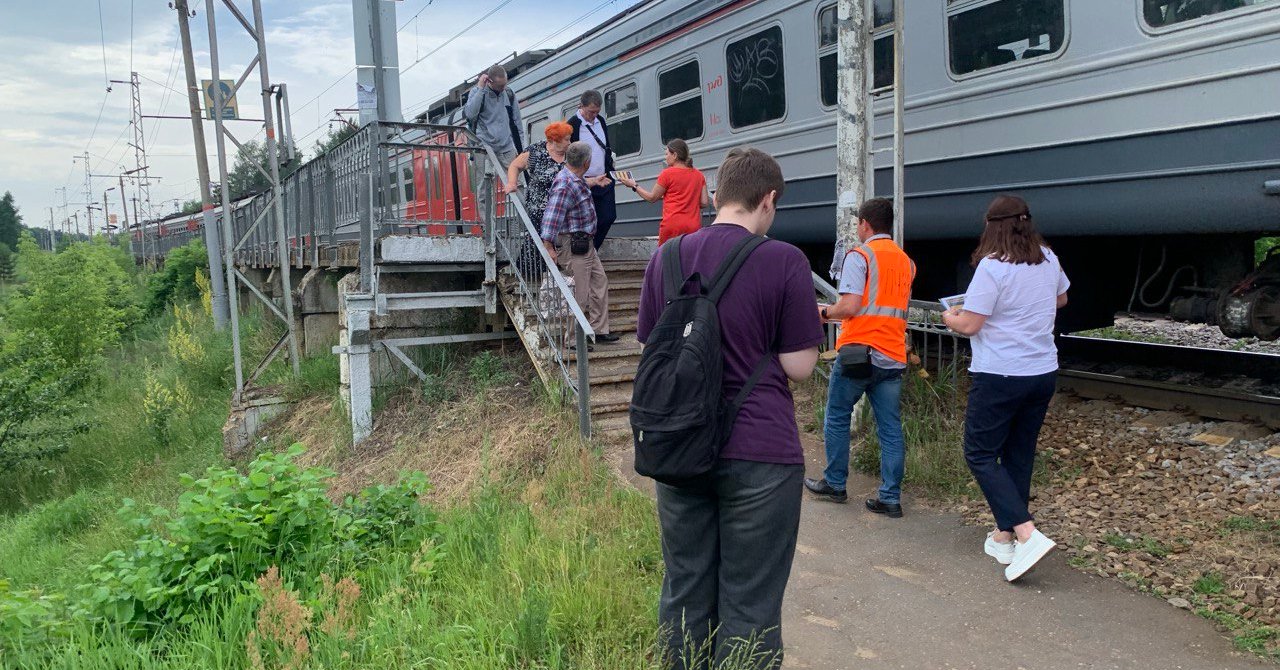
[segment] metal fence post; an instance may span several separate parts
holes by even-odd
[[[372,173],[368,173],[358,183],[358,195],[360,211],[359,268],[360,274],[360,289],[362,293],[371,293],[373,289],[373,200],[374,178]]]
[[[577,390],[580,432],[584,438],[591,438],[592,430],[590,398],[590,383],[588,361],[588,347],[587,338],[584,330],[578,326],[576,330],[577,364],[578,388]]]

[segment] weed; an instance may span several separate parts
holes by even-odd
[[[1194,592],[1207,595],[1222,593],[1225,589],[1226,585],[1223,577],[1220,573],[1210,572],[1202,575],[1193,583],[1192,588]]]
[[[311,396],[333,396],[338,392],[340,381],[340,359],[335,355],[324,354],[303,359],[300,364],[300,374],[296,377],[289,377],[284,383],[284,394],[287,399],[295,402]]]
[[[955,497],[968,493],[972,479],[963,456],[963,392],[953,381],[926,379],[913,375],[904,375],[901,413],[906,444],[906,483],[917,485],[928,494],[943,497]],[[869,474],[879,475],[879,443],[875,434],[870,406],[867,402],[857,425],[865,427],[866,439],[855,445],[851,460],[854,468]]]
[[[1080,332],[1078,335],[1105,339],[1163,344],[1175,343],[1171,339],[1163,335],[1157,334],[1135,333],[1121,330],[1114,327],[1105,327]]]
[[[514,377],[506,368],[502,358],[486,350],[473,357],[468,364],[468,375],[472,383],[482,390],[507,385],[513,381]]]

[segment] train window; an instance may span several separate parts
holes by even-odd
[[[778,119],[785,115],[786,105],[782,29],[778,25],[729,43],[726,48],[726,58],[728,81],[729,119],[731,128],[740,128]]]
[[[415,186],[414,182],[413,171],[411,167],[406,167],[402,169],[404,188],[405,203],[412,203],[415,199]]]
[[[1158,28],[1198,19],[1228,11],[1275,2],[1277,0],[1143,0],[1143,13],[1146,23],[1153,28]]]
[[[828,47],[835,47],[838,42],[838,32],[837,9],[835,5],[822,9],[819,15],[818,21],[819,27],[819,47],[820,51]]]
[[[566,121],[576,115],[578,108],[578,104],[579,103],[575,102],[563,108],[562,112],[563,118]]]
[[[892,24],[894,21],[894,0],[874,0],[873,7],[873,29]]]
[[[541,141],[545,139],[545,129],[551,122],[550,117],[544,116],[529,123],[527,127],[527,133],[528,144],[532,144]]]
[[[703,120],[701,88],[701,81],[698,62],[695,60],[658,74],[659,98],[659,121],[661,138],[664,145],[669,141],[676,138],[688,140],[699,138],[703,135]]]
[[[819,64],[820,98],[821,104],[829,107],[837,104],[837,61],[836,6],[823,9],[819,16]],[[873,39],[873,89],[880,90],[893,87],[893,63],[894,55],[893,32],[894,27],[892,21],[893,14],[892,1],[884,3],[880,0],[876,1],[876,26]],[[880,23],[887,18],[888,24]],[[881,4],[887,4],[886,10]]]
[[[1000,0],[975,6],[971,3],[961,9],[948,12],[948,28],[950,65],[954,75],[962,75],[1011,63],[1027,61],[1059,52],[1063,47],[1066,33],[1065,0]]]
[[[624,156],[639,153],[641,149],[641,136],[639,118],[638,90],[636,84],[632,83],[607,92],[604,96],[604,113],[606,121],[609,125],[609,136],[607,140],[614,153],[619,156]]]

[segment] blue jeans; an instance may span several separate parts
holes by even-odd
[[[881,476],[882,482],[878,495],[881,502],[895,504],[900,502],[900,490],[905,464],[905,445],[900,416],[900,401],[903,370],[873,367],[871,376],[864,379],[848,378],[841,373],[841,365],[832,366],[824,426],[824,438],[827,462],[824,477],[831,488],[845,490],[848,473],[850,446],[850,419],[854,404],[866,393],[869,399],[875,419],[880,446]]]

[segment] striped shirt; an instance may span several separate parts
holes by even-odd
[[[542,239],[554,243],[558,235],[577,232],[584,232],[594,236],[597,224],[596,214],[590,191],[585,181],[565,166],[556,176],[552,184],[542,219]]]

